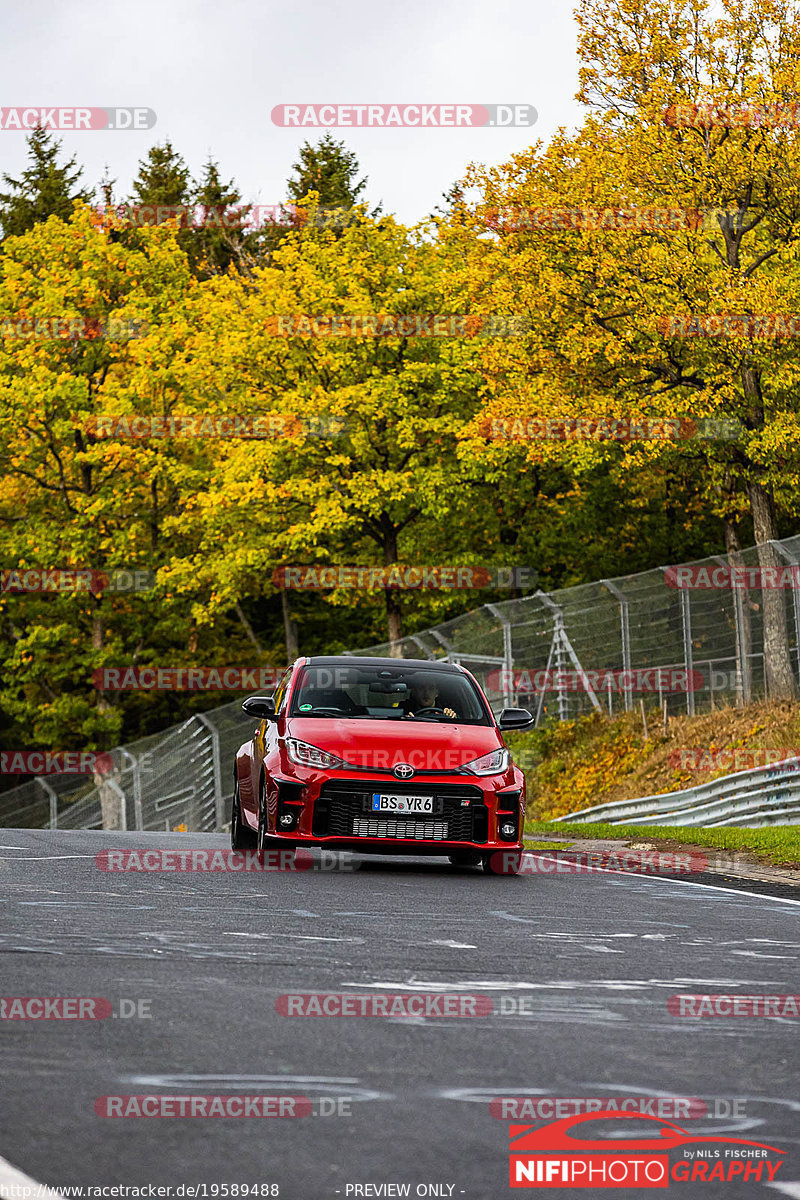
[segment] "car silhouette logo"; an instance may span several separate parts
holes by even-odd
[[[412,778],[415,773],[415,769],[410,764],[404,763],[399,763],[394,768],[393,773],[397,778],[407,780]]]
[[[683,1128],[650,1115],[614,1110],[604,1110],[590,1114],[576,1114],[539,1128],[518,1124],[510,1124],[511,1153],[561,1153],[568,1151],[607,1150],[612,1146],[614,1152],[673,1149],[696,1142],[705,1143],[720,1143],[751,1146],[781,1154],[786,1152],[764,1143],[724,1136],[712,1136],[698,1133],[692,1134]],[[601,1140],[572,1135],[568,1132],[573,1126],[600,1122],[609,1118],[617,1120],[634,1120],[660,1126],[659,1136],[633,1139],[605,1138]]]

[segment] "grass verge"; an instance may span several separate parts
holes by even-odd
[[[612,825],[607,823],[553,822],[533,820],[525,824],[525,841],[533,843],[530,848],[541,847],[536,835],[551,834],[568,842],[578,839],[612,839],[630,841],[690,845],[699,849],[733,852],[752,857],[755,861],[775,866],[800,869],[800,826],[780,826],[752,829],[733,827],[706,828],[702,827]]]

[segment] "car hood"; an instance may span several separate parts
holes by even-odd
[[[334,719],[294,717],[287,721],[286,736],[299,739],[336,755],[352,765],[365,769],[390,770],[399,763],[408,763],[417,771],[451,771],[503,745],[496,727],[408,720],[402,721],[352,718],[338,721]]]

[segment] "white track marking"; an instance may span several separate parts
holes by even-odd
[[[796,1198],[800,1198],[800,1182],[796,1181],[788,1181],[780,1183],[771,1183],[764,1185],[786,1196]]]
[[[631,877],[640,881],[646,879],[653,882],[677,884],[683,886],[704,888],[716,892],[724,892],[739,896],[748,896],[771,902],[800,906],[800,900],[778,897],[758,892],[753,892],[746,889],[736,889],[693,881],[682,880],[674,876],[643,875],[637,872],[630,872],[622,870],[597,867],[592,869],[592,873]],[[537,857],[549,858],[545,853]],[[556,861],[551,858],[547,861]]]
[[[54,1190],[48,1188],[16,1168],[4,1158],[0,1157],[0,1197],[18,1197],[22,1195],[41,1197],[41,1200],[62,1200],[61,1194]]]
[[[67,859],[93,859],[97,856],[92,854],[87,855],[83,854],[73,854],[71,855],[57,855],[35,856],[25,856],[24,858],[11,860],[10,858],[6,861],[49,861]]]

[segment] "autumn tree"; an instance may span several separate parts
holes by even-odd
[[[170,230],[162,227],[142,231],[143,248],[130,248],[110,236],[108,224],[83,207],[67,223],[55,217],[4,243],[0,266],[0,560],[6,568],[84,568],[108,575],[116,569],[156,572],[173,547],[162,540],[162,519],[179,505],[181,491],[163,458],[134,440],[110,446],[98,434],[92,420],[102,413],[131,369],[131,347],[143,347],[159,323],[186,330],[176,318],[191,283],[187,263]],[[94,689],[92,671],[117,657],[130,662],[143,654],[169,654],[184,633],[174,607],[156,591],[115,594],[103,588],[83,588],[61,594],[7,593],[0,598],[0,672],[4,680],[3,708],[28,738],[49,746],[114,745],[123,730],[121,699]],[[151,377],[169,370],[150,357]]]
[[[481,295],[509,297],[530,316],[531,330],[522,352],[492,354],[485,361],[493,397],[488,410],[564,417],[613,415],[725,418],[742,431],[738,438],[640,445],[626,453],[631,471],[663,462],[685,474],[701,463],[700,487],[708,508],[730,527],[747,508],[763,567],[776,565],[777,510],[795,512],[799,425],[795,383],[797,356],[793,340],[755,335],[752,323],[724,336],[702,336],[669,316],[737,314],[748,318],[799,311],[796,230],[800,217],[797,130],[733,119],[676,124],[675,111],[740,112],[743,105],[768,107],[795,93],[800,69],[800,23],[796,5],[783,0],[752,0],[744,5],[723,4],[721,15],[700,0],[660,0],[644,7],[638,0],[584,0],[579,10],[582,99],[593,108],[577,135],[558,134],[548,147],[535,146],[503,166],[472,177],[482,186],[485,205],[468,230],[454,224],[451,234],[465,249],[462,285]],[[784,594],[767,587],[763,593],[766,687],[772,697],[794,695]],[[598,445],[569,446],[538,446],[532,454],[588,464],[618,452]],[[550,229],[530,222],[534,210],[607,213],[605,223],[567,222]],[[614,212],[656,209],[684,214],[683,221],[622,224]]]
[[[364,219],[339,237],[292,235],[276,251],[274,267],[260,269],[254,278],[210,281],[203,291],[204,333],[176,364],[187,396],[206,411],[273,412],[292,419],[272,440],[232,442],[220,450],[220,464],[195,513],[202,522],[204,553],[199,572],[217,603],[232,603],[256,579],[265,580],[280,563],[325,562],[390,565],[402,562],[423,562],[433,546],[443,553],[447,542],[445,525],[466,501],[464,481],[455,452],[456,434],[476,408],[481,379],[474,367],[474,346],[462,338],[346,336],[278,336],[276,321],[280,315],[317,314],[433,313],[441,310],[441,281],[434,247],[390,221],[377,225]],[[396,643],[402,635],[402,602],[396,590],[377,592],[385,607],[389,639]],[[342,589],[329,597],[334,605],[362,604],[364,596]],[[196,586],[198,565],[191,563],[182,586]]]

